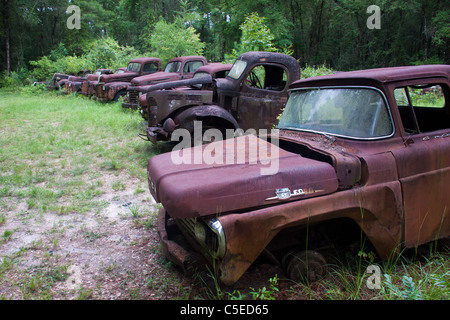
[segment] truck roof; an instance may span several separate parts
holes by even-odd
[[[219,71],[230,70],[232,66],[231,64],[215,63],[210,63],[208,64],[197,68],[196,72],[205,71],[203,72],[213,73]]]
[[[192,55],[194,56],[186,56],[176,57],[169,60],[169,62],[172,61],[179,61],[192,60],[196,59],[201,60],[205,60],[206,62],[206,58],[202,56],[198,56]]]
[[[160,58],[152,57],[140,57],[142,58],[137,58],[130,60],[130,63],[142,63],[140,64],[147,62],[161,62],[161,60]]]
[[[382,84],[382,83],[397,82],[407,80],[442,77],[443,78],[450,78],[450,65],[421,65],[419,66],[408,66],[392,67],[371,69],[343,72],[338,72],[334,74],[314,77],[295,81],[291,86],[291,88],[306,86],[308,87],[313,86],[324,85],[343,84],[357,81],[366,82],[376,82]]]

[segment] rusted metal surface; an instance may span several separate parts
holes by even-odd
[[[98,79],[98,84],[93,83],[94,94],[93,99],[104,102],[116,100],[121,96],[125,95],[126,90],[132,79],[147,74],[149,74],[161,71],[161,61],[159,58],[150,57],[146,58],[138,58],[130,60],[126,71],[105,75],[101,75]]]
[[[157,111],[158,109],[154,102],[155,101],[153,97],[147,101],[147,93],[160,90],[167,90],[167,89],[183,91],[183,92],[179,92],[180,96],[175,99],[178,102],[174,102],[180,107],[181,105],[180,100],[185,100],[187,104],[182,104],[185,106],[190,104],[195,105],[199,103],[183,97],[183,95],[189,95],[191,90],[204,90],[213,91],[213,79],[224,78],[233,65],[218,63],[212,63],[198,68],[193,77],[193,83],[187,79],[168,82],[167,85],[162,86],[158,84],[143,86],[133,91],[131,87],[128,88],[129,96],[135,97],[139,96],[138,101],[141,115],[145,120],[150,121],[149,126],[157,126],[160,119],[168,116],[168,112],[174,108],[168,109],[164,107]],[[148,108],[149,100],[155,112],[152,112],[152,120],[149,119]],[[208,98],[206,97],[199,100],[203,104],[207,103],[212,103],[212,99],[210,102],[205,102]],[[165,101],[160,101],[160,105],[164,106],[168,103]],[[204,81],[208,74],[211,78],[211,80]],[[184,91],[188,90],[189,91],[185,94]],[[133,99],[132,97],[127,100]]]
[[[95,88],[94,88],[98,83],[99,78],[101,74],[89,74],[91,75],[87,75],[86,80],[83,81],[81,86],[81,90],[80,94],[84,95],[85,96],[90,97],[95,94]],[[120,67],[114,71],[114,74],[119,74],[123,73],[127,71],[127,67]]]
[[[213,99],[211,103],[222,109],[228,116],[204,115],[211,122],[206,125],[210,127],[237,129],[238,127],[244,130],[251,128],[256,130],[271,128],[287,100],[289,84],[300,78],[300,69],[296,60],[288,55],[270,52],[249,52],[240,56],[234,64],[230,72],[225,78],[217,78],[207,88],[213,92]],[[188,94],[180,90],[176,92],[153,91],[146,95],[146,105],[141,107],[141,114],[148,122],[147,136],[150,141],[165,140],[170,139],[171,132],[162,132],[161,128],[166,120],[172,119],[181,129],[183,120],[179,117],[179,113],[186,109],[200,104],[190,101],[184,104],[178,101],[185,100],[182,96]],[[238,126],[230,125],[229,117],[233,117]],[[203,104],[205,99],[199,99]]]
[[[299,244],[291,240],[306,229],[320,230],[320,226],[350,221],[360,228],[382,259],[394,258],[405,247],[410,248],[450,236],[450,220],[447,215],[450,205],[450,109],[450,66],[442,65],[356,71],[298,81],[290,86],[294,93],[305,88],[333,88],[369,86],[384,96],[394,127],[392,135],[375,139],[351,138],[301,130],[280,129],[278,136],[269,135],[268,140],[278,138],[277,147],[259,138],[246,136],[160,155],[150,159],[148,165],[149,188],[153,196],[163,205],[158,226],[162,239],[163,253],[183,266],[189,253],[166,232],[168,218],[175,221],[185,238],[216,267],[221,281],[228,285],[235,283],[264,250],[274,250],[273,258],[279,258],[286,247]],[[393,90],[407,86],[415,88],[436,83],[442,88],[444,100],[443,107],[412,108],[424,130],[408,134]],[[269,160],[278,162],[279,168],[274,174],[262,176],[258,170],[268,166]],[[220,155],[226,163],[196,161],[196,155]],[[308,246],[313,246],[318,232],[311,232]],[[432,119],[435,127],[423,127],[421,121]],[[253,139],[254,143],[238,143]],[[173,159],[184,159],[180,164]]]
[[[113,70],[109,69],[97,69],[94,74],[88,74],[85,76],[70,76],[67,80],[67,81],[65,85],[65,92],[66,94],[75,93],[81,93],[81,91],[83,83],[93,76],[97,76],[97,77],[103,74],[113,74]]]
[[[201,56],[184,56],[178,57],[169,60],[164,71],[159,72],[134,78],[127,90],[127,96],[126,100],[122,105],[123,108],[139,109],[138,100],[140,94],[146,91],[146,86],[154,85],[154,84],[174,81],[182,79],[191,79],[198,67],[206,65],[208,63],[205,57]]]

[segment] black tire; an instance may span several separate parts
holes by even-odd
[[[318,280],[327,274],[327,263],[324,257],[318,252],[309,250],[293,253],[288,253],[289,256],[284,257],[283,260],[285,267],[285,272],[287,277],[297,282],[313,282]]]
[[[116,93],[113,100],[115,102],[119,101],[120,98],[126,95],[126,91],[120,91]]]

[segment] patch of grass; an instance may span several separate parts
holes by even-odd
[[[126,185],[122,182],[121,181],[117,181],[112,184],[112,189],[115,191],[122,191],[126,189]]]
[[[0,244],[1,242],[5,242],[8,241],[11,237],[13,235],[14,231],[10,230],[5,230],[1,236],[0,240]]]

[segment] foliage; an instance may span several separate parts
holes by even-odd
[[[260,17],[256,12],[246,16],[244,23],[240,25],[240,30],[242,31],[242,35],[239,44],[238,42],[232,50],[231,55],[226,55],[226,57],[229,62],[233,62],[237,57],[246,52],[251,51],[263,51],[274,52],[278,51],[275,47],[273,43],[274,37],[270,30],[265,23],[265,17]]]
[[[278,1],[262,0],[171,0],[110,0],[71,0],[71,4],[80,6],[81,12],[81,29],[68,29],[66,25],[68,2],[53,0],[44,1],[22,0],[2,1],[0,21],[1,40],[0,45],[0,71],[16,72],[34,67],[29,61],[40,61],[38,75],[41,79],[45,72],[51,74],[50,68],[42,58],[48,56],[51,61],[57,61],[63,56],[83,57],[92,48],[92,44],[105,38],[115,40],[122,48],[134,48],[139,52],[151,52],[165,60],[189,52],[201,53],[211,61],[232,60],[243,51],[256,50],[278,51],[290,54],[300,61],[302,66],[323,64],[342,71],[367,68],[417,64],[450,63],[449,41],[450,9],[448,1],[430,0],[412,0],[407,2],[398,0],[338,0],[334,1],[318,0],[282,0]],[[369,29],[366,23],[371,14],[366,11],[370,5],[380,6],[381,29]],[[106,52],[103,58],[110,62],[113,57]],[[66,62],[73,65],[78,62],[71,60]],[[94,67],[104,60],[99,59]],[[102,52],[96,52],[98,58]]]
[[[110,37],[106,37],[99,40],[93,42],[89,45],[91,48],[84,57],[87,62],[88,69],[94,70],[100,68],[107,68],[116,69],[119,67],[126,67],[129,61],[133,58],[137,58],[139,54],[135,48],[126,46],[120,46],[117,41]]]
[[[28,83],[29,81],[28,77],[29,75],[28,70],[22,69],[18,71],[12,71],[9,76],[8,76],[5,71],[0,79],[0,87],[5,88],[16,88],[24,85]]]
[[[274,294],[279,291],[278,287],[278,277],[276,274],[274,277],[269,279],[270,284],[269,288],[263,287],[264,288],[260,288],[256,291],[253,287],[249,288],[253,291],[250,292],[253,300],[275,300]]]
[[[119,67],[125,67],[131,59],[139,56],[139,53],[132,47],[128,47],[120,46],[113,38],[106,37],[87,44],[84,50],[86,52],[83,56],[65,55],[66,51],[64,44],[60,44],[58,49],[54,50],[47,56],[45,56],[36,61],[31,61],[30,64],[34,67],[33,72],[34,77],[40,80],[50,79],[54,73],[57,72],[68,74],[75,74],[84,69],[93,71],[99,68],[108,68],[115,69]]]
[[[205,45],[200,40],[199,36],[193,27],[185,27],[181,19],[177,19],[174,23],[168,23],[163,20],[159,20],[156,24],[151,36],[149,49],[152,49],[152,55],[160,58],[164,63],[174,57],[189,55],[202,55]]]
[[[307,65],[306,67],[301,69],[301,77],[304,78],[308,78],[322,75],[326,75],[335,73],[336,71],[324,65],[317,66],[313,66]]]

